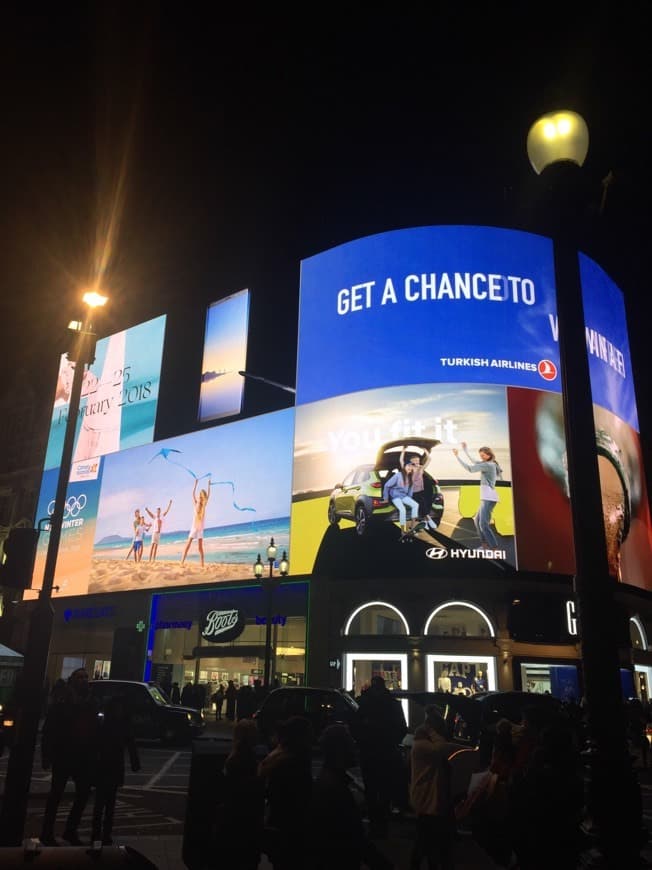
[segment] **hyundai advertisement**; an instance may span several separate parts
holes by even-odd
[[[552,242],[544,237],[498,228],[442,226],[393,231],[348,243],[303,261],[301,277],[294,474],[292,504],[293,572],[340,576],[503,576],[515,570],[573,574],[574,561],[563,427]],[[625,582],[645,587],[644,566],[652,557],[651,529],[642,465],[622,294],[593,262],[583,257],[581,265],[606,534],[612,575]]]
[[[289,551],[290,503],[294,409],[280,411],[103,456],[84,480],[69,484],[55,580],[56,595],[71,595],[208,583],[253,577],[253,566],[260,552],[263,558],[272,537],[280,553]],[[56,472],[44,475],[37,515],[45,519],[53,513]],[[48,539],[47,533],[40,536],[34,583],[38,587],[45,561]]]

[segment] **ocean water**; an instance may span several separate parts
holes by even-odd
[[[266,562],[266,550],[272,536],[278,549],[277,558],[281,558],[284,550],[289,553],[289,516],[265,520],[254,520],[243,523],[206,529],[204,533],[204,554],[206,562],[244,564],[254,564],[259,552],[262,560]],[[178,530],[162,533],[156,559],[164,561],[181,561],[189,531]],[[131,538],[125,538],[117,542],[101,545],[95,544],[92,558],[121,560],[125,558],[131,546]],[[187,557],[190,560],[198,554],[197,542],[193,541]],[[144,560],[147,556],[152,538],[146,534],[144,545]]]

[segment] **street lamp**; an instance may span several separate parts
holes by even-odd
[[[264,578],[264,566],[259,553],[253,567],[255,577],[261,581],[267,595],[266,635],[265,644],[264,685],[268,690],[271,684],[272,658],[272,618],[273,592],[275,584],[274,570],[277,552],[277,548],[272,536],[266,552],[269,569],[268,577]],[[287,576],[289,568],[289,564],[286,551],[283,551],[282,557],[278,564],[279,576]]]
[[[560,361],[570,503],[575,547],[576,572],[573,583],[577,605],[586,714],[592,747],[590,780],[587,801],[606,866],[635,866],[640,849],[640,800],[627,749],[626,728],[621,686],[617,628],[618,612],[615,600],[615,583],[609,572],[595,430],[577,242],[580,224],[580,169],[588,153],[589,136],[585,121],[574,112],[562,111],[546,114],[531,126],[527,139],[527,150],[532,166],[544,181],[548,195],[546,232],[553,238],[554,250]]]
[[[51,599],[58,555],[75,439],[85,368],[94,361],[96,339],[90,316],[92,309],[104,305],[109,298],[93,290],[84,294],[83,299],[89,310],[85,322],[73,321],[68,328],[74,333],[74,346],[67,357],[75,365],[53,512],[50,521],[49,539],[42,584],[36,605],[31,614],[20,685],[15,740],[9,757],[0,820],[0,846],[16,846],[22,843],[39,722],[44,702],[44,690],[54,614]]]

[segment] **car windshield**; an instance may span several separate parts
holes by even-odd
[[[168,702],[159,689],[155,686],[148,686],[148,688],[150,695],[157,704],[164,705],[168,705]]]

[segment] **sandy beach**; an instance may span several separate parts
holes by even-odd
[[[239,563],[223,563],[207,562],[203,569],[194,556],[183,565],[178,561],[157,560],[153,562],[144,561],[137,563],[131,560],[92,559],[88,588],[88,593],[99,593],[148,588],[158,588],[247,579],[253,579],[253,570],[251,565]]]

